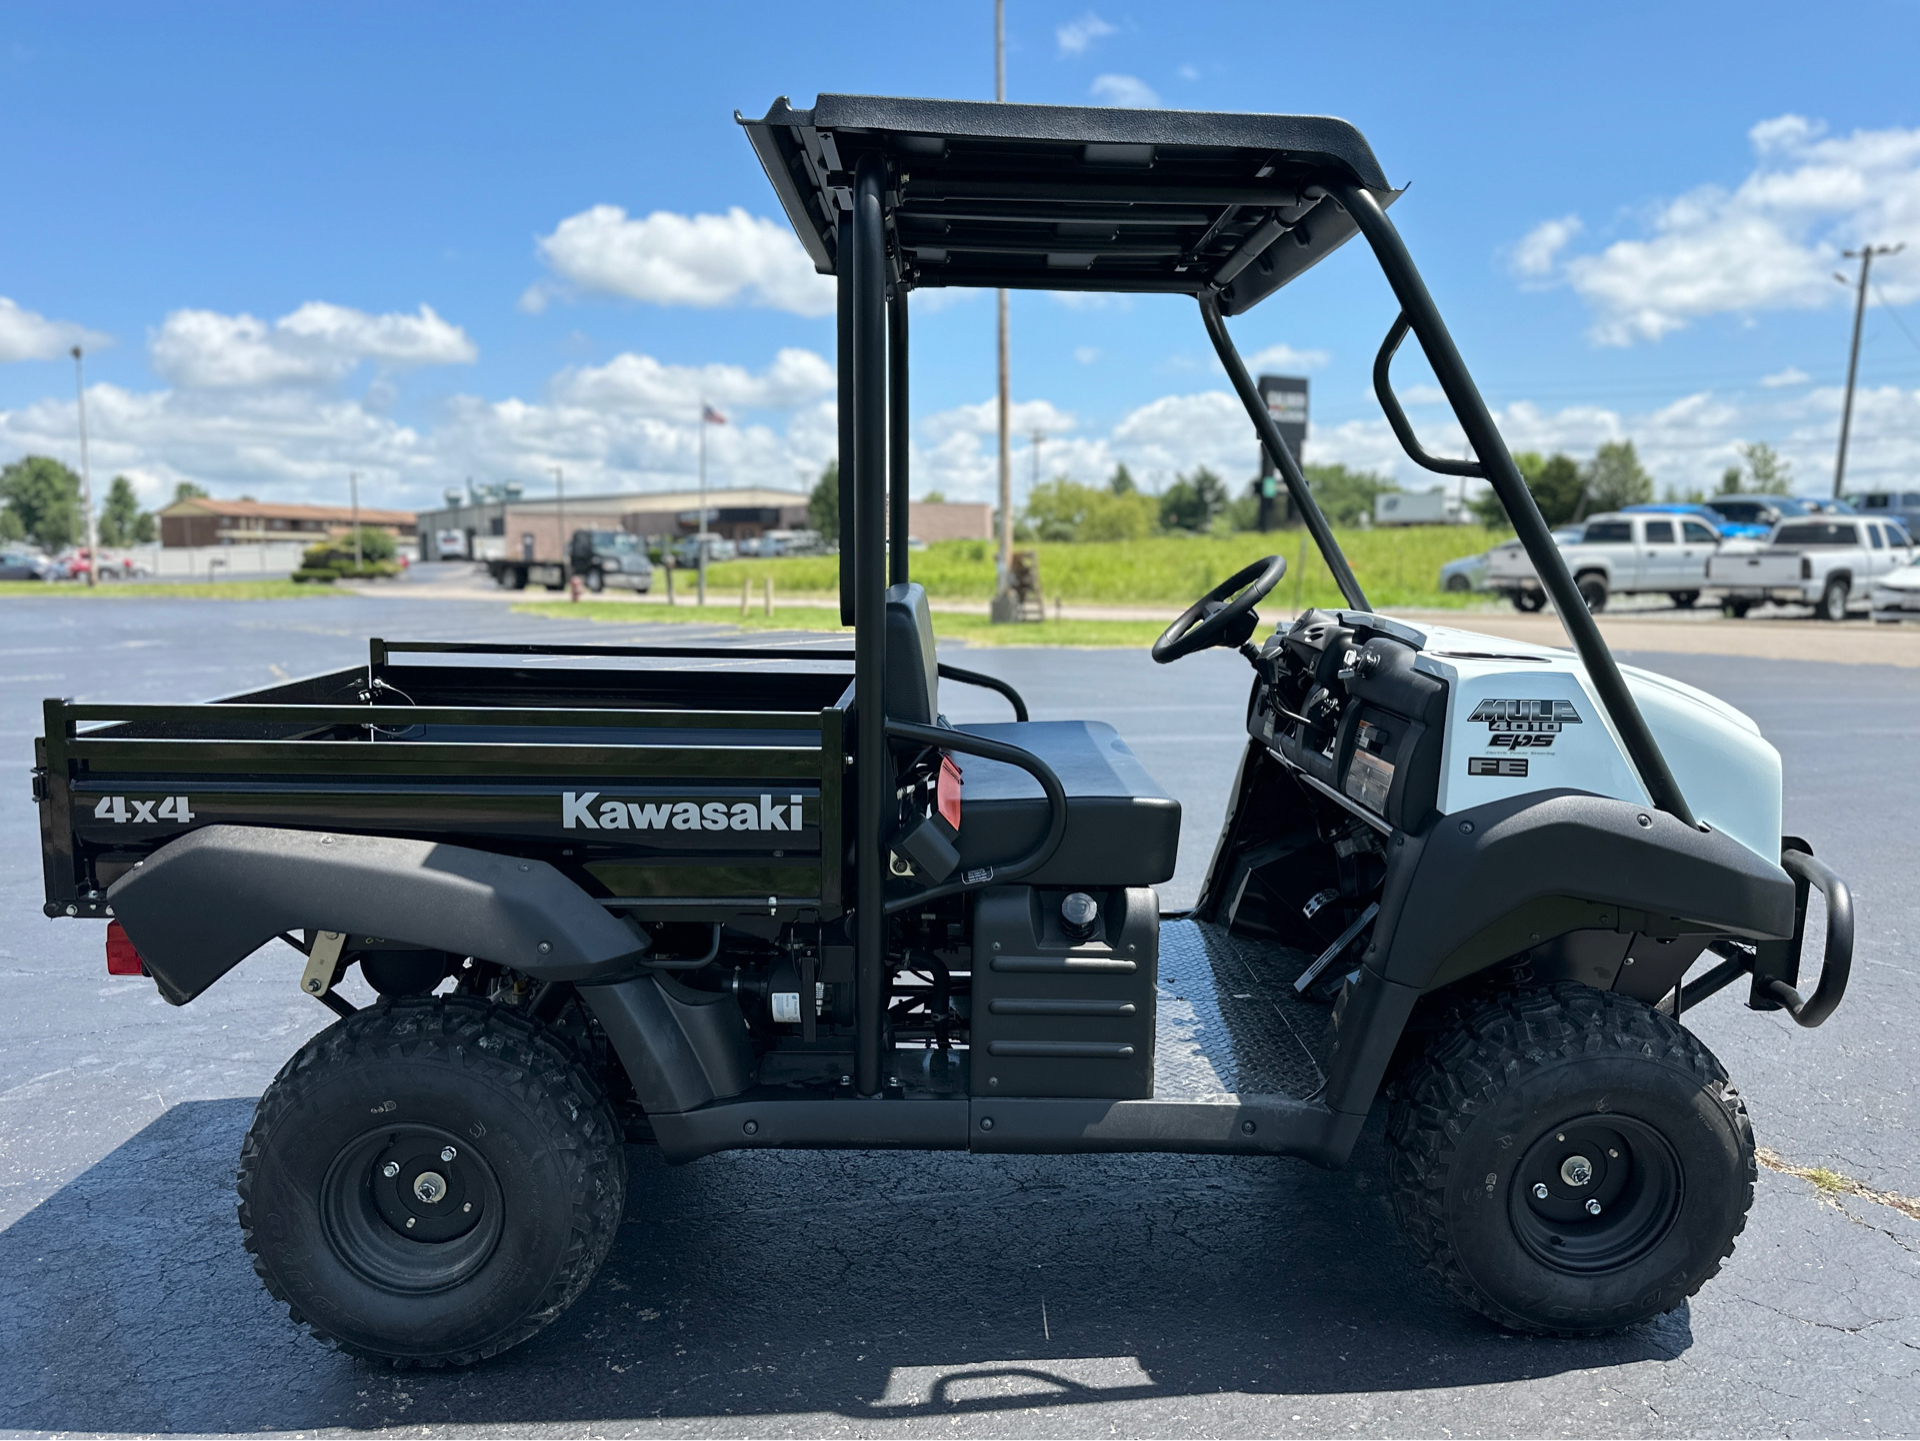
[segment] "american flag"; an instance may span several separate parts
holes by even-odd
[[[710,405],[703,402],[702,409],[702,418],[703,423],[723,425],[728,423],[725,417]]]

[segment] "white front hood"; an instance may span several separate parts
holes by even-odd
[[[1417,626],[1393,620],[1385,627],[1422,647],[1417,666],[1449,681],[1448,737],[1439,797],[1439,810],[1447,814],[1511,795],[1564,787],[1649,804],[1649,798],[1578,656],[1569,649],[1530,644],[1444,626]],[[1695,818],[1734,838],[1771,863],[1778,864],[1782,819],[1782,764],[1752,718],[1702,690],[1637,667],[1623,666],[1621,671]],[[1576,717],[1536,748],[1501,748],[1500,728],[1475,718],[1511,701],[1567,701]],[[1488,775],[1488,761],[1504,756],[1527,760],[1526,775]]]

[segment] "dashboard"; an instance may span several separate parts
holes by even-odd
[[[1382,831],[1419,831],[1436,805],[1448,689],[1444,680],[1414,668],[1419,648],[1384,621],[1376,626],[1353,614],[1310,609],[1278,631],[1261,647],[1248,717],[1249,734],[1305,782]]]

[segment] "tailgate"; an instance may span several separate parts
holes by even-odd
[[[1711,584],[1752,587],[1797,586],[1801,580],[1801,558],[1797,552],[1764,552],[1741,554],[1717,554],[1708,559],[1707,576]]]

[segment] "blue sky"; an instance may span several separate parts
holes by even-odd
[[[0,12],[0,88],[12,223],[0,229],[0,462],[33,450],[75,456],[71,343],[86,342],[96,471],[126,471],[153,500],[187,477],[221,494],[329,500],[357,468],[368,500],[424,505],[467,476],[542,484],[555,464],[582,490],[668,488],[692,479],[697,398],[705,393],[735,422],[713,438],[715,482],[796,484],[831,455],[831,322],[731,113],[826,90],[991,97],[991,4],[934,6],[604,5],[21,5]],[[1356,121],[1405,195],[1394,213],[1514,447],[1589,451],[1603,439],[1633,437],[1662,484],[1709,485],[1742,440],[1775,443],[1808,490],[1829,485],[1849,319],[1837,251],[1865,239],[1911,244],[1883,268],[1866,330],[1853,468],[1860,480],[1920,476],[1920,22],[1914,3],[1858,5],[1828,21],[1804,6],[1011,4],[1008,90],[1016,100],[1330,113]],[[1016,293],[1013,368],[1022,424],[1046,429],[1041,469],[1097,478],[1121,458],[1154,481],[1203,462],[1243,479],[1254,456],[1188,302],[1154,299],[1093,305]],[[1235,325],[1242,350],[1313,380],[1311,459],[1374,466],[1415,484],[1368,395],[1368,364],[1393,310],[1367,256],[1352,247]],[[985,497],[991,490],[992,304],[958,292],[916,310],[915,489]],[[1414,407],[1435,449],[1459,442],[1441,410]],[[1402,389],[1418,401],[1422,376],[1403,360]]]

